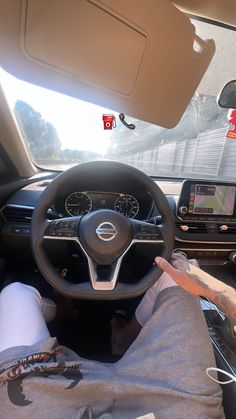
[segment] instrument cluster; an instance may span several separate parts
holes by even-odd
[[[109,209],[114,210],[130,218],[133,218],[137,216],[139,212],[140,206],[138,201],[133,195],[127,194],[108,192],[86,191],[76,191],[71,193],[65,198],[64,207],[65,213],[66,215],[75,216],[88,214],[89,212],[100,209]]]

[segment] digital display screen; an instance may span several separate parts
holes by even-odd
[[[224,215],[231,216],[234,212],[235,198],[236,190],[235,186],[216,185],[208,184],[192,184],[190,190],[189,213],[201,215]]]

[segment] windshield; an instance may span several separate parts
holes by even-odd
[[[216,54],[193,98],[179,124],[174,129],[167,129],[153,125],[71,97],[20,81],[1,70],[0,75],[5,94],[14,113],[30,155],[35,164],[47,169],[63,170],[74,164],[92,160],[105,159],[120,161],[135,166],[152,176],[180,178],[201,178],[235,180],[236,176],[236,141],[226,137],[229,126],[227,115],[228,111],[219,108],[215,98],[226,82],[236,78],[236,62],[235,58],[236,38],[236,32],[197,21],[192,21],[197,29],[197,33],[204,38],[213,38],[216,43]],[[134,125],[127,126],[123,122]]]

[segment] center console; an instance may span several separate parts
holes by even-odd
[[[177,207],[177,216],[184,220],[225,221],[236,222],[236,185],[225,183],[186,180],[183,184]]]
[[[202,307],[206,320],[210,337],[212,341],[217,367],[225,372],[230,374],[234,377],[236,377],[236,334],[230,330],[230,324],[223,314],[209,300],[201,300]],[[235,412],[236,404],[235,406],[236,392],[236,383],[233,382],[229,384],[222,385],[223,395],[223,403],[226,419],[235,419]],[[229,380],[229,377],[219,371],[218,375],[218,379],[223,382]]]
[[[204,265],[215,264],[223,264],[230,260],[236,264],[236,184],[222,182],[191,180],[185,180],[176,206],[176,213],[175,217],[177,246],[186,252],[189,257],[200,259]]]

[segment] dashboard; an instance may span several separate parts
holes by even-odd
[[[185,251],[190,258],[197,258],[204,265],[223,264],[230,260],[236,263],[236,184],[224,182],[217,182],[198,180],[172,181],[155,181],[165,194],[173,213],[176,228],[175,235],[175,248]],[[83,215],[98,209],[109,209],[114,210],[128,217],[159,224],[161,223],[161,217],[149,193],[124,179],[114,181],[110,178],[104,183],[104,178],[97,183],[87,181],[85,188],[81,187],[80,183],[76,180],[59,193],[48,212],[49,218],[62,218],[70,216]],[[15,248],[19,249],[19,245],[30,244],[30,220],[35,206],[41,194],[51,181],[51,178],[40,181],[35,181],[14,193],[0,210],[0,222],[2,223],[1,236],[5,247],[11,251]]]

